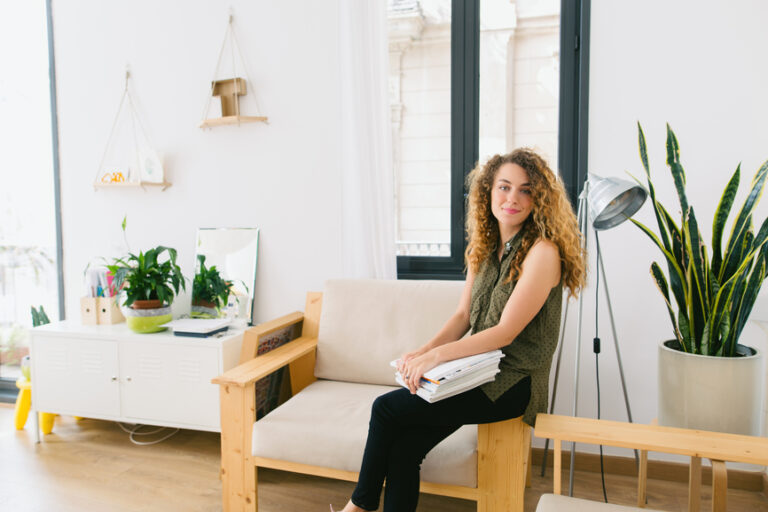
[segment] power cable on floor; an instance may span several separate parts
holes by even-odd
[[[178,433],[180,429],[178,428],[171,429],[167,427],[160,427],[154,430],[147,432],[139,432],[139,430],[148,426],[146,425],[136,424],[129,427],[124,426],[121,422],[117,422],[118,426],[124,431],[130,434],[128,439],[134,444],[144,446],[157,444],[166,440]],[[171,432],[157,440],[149,441],[141,441],[136,439],[135,436],[144,436],[156,434],[165,430],[172,430]]]

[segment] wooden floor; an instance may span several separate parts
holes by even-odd
[[[220,485],[218,477],[219,451],[219,434],[183,430],[168,440],[154,446],[137,446],[130,443],[128,436],[115,423],[88,419],[77,421],[70,417],[58,417],[53,434],[46,436],[42,444],[35,446],[31,418],[25,430],[13,430],[13,408],[0,405],[0,510],[16,512],[56,511],[169,512],[220,511]],[[329,502],[340,509],[353,489],[351,483],[268,470],[259,470],[259,512],[327,511]],[[686,511],[687,490],[684,484],[649,479],[649,508],[667,511]],[[761,493],[736,490],[728,490],[728,511],[768,511],[768,499]],[[419,512],[469,512],[475,509],[474,502],[422,494]],[[608,501],[621,504],[634,504],[636,483],[633,478],[607,475]],[[575,496],[601,500],[600,474],[576,471]],[[546,479],[538,477],[538,468],[534,468],[533,487],[525,491],[526,512],[535,510],[539,495],[551,491],[551,469]],[[705,486],[702,510],[709,510],[709,488]]]

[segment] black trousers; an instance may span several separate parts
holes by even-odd
[[[482,390],[476,388],[455,396],[431,404],[404,388],[387,393],[377,398],[373,404],[367,441],[363,457],[359,480],[351,499],[355,505],[369,511],[377,511],[384,481],[386,485],[384,501],[384,512],[414,512],[418,503],[420,480],[420,465],[429,451],[463,425],[489,423],[522,416],[530,399],[530,377],[526,377],[494,402],[489,399]]]

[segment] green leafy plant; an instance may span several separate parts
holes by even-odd
[[[736,169],[725,188],[714,215],[711,260],[702,238],[695,213],[686,194],[686,176],[680,160],[679,144],[673,130],[667,124],[666,162],[673,178],[682,214],[678,225],[667,210],[657,199],[649,170],[645,136],[638,122],[639,151],[646,174],[649,194],[659,229],[658,235],[637,220],[631,219],[660,249],[666,260],[669,282],[657,261],[651,265],[651,274],[666,303],[673,329],[681,350],[696,354],[727,357],[737,356],[736,345],[755,302],[759,290],[766,276],[766,259],[768,255],[768,219],[764,220],[756,234],[753,222],[753,213],[763,191],[768,171],[768,160],[761,166],[754,176],[749,193],[735,217],[724,250],[721,249],[725,226],[735,199],[740,179],[740,164]],[[678,306],[677,317],[670,301],[670,290]]]
[[[199,268],[195,275],[193,280],[192,297],[192,304],[198,304],[202,302],[206,302],[214,304],[216,309],[220,309],[227,305],[229,296],[231,292],[233,283],[232,281],[223,279],[220,273],[215,265],[208,268],[205,265],[206,255],[198,254]]]
[[[50,319],[49,318],[44,310],[43,306],[41,305],[38,310],[33,306],[31,306],[31,312],[33,327],[38,327],[36,326],[44,325],[50,323]]]
[[[181,273],[180,267],[176,264],[177,250],[163,246],[159,246],[137,255],[130,253],[124,258],[117,258],[107,267],[113,275],[113,284],[117,290],[124,290],[126,299],[123,305],[130,306],[137,300],[159,300],[165,305],[170,304],[180,289],[185,289],[185,279]],[[167,258],[161,262],[161,256],[167,253]]]

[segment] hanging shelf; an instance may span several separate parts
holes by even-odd
[[[140,181],[138,182],[108,182],[94,183],[94,188],[131,188],[157,187],[161,187],[163,191],[172,185],[172,183],[166,181],[160,182],[154,182]]]
[[[162,187],[161,191],[166,189],[172,184],[165,179],[163,165],[156,152],[151,148],[146,132],[136,109],[129,88],[130,72],[126,69],[125,87],[93,185],[94,189],[107,188],[129,188]],[[116,139],[121,120],[126,125],[125,130],[130,129],[130,137],[122,137],[122,143],[127,143],[127,138],[131,139],[132,154],[128,156],[124,154],[118,157],[113,154],[117,152]],[[123,113],[123,107],[126,107],[126,112],[121,119]]]
[[[234,31],[233,20],[234,15],[230,14],[227,29],[217,63],[209,94],[203,115],[203,119],[200,124],[199,128],[209,128],[227,125],[239,125],[245,123],[261,122],[268,123],[268,117],[258,114],[258,105],[252,93],[253,101],[257,115],[241,115],[240,98],[246,96],[249,82],[253,84],[248,75],[243,56]],[[233,78],[217,79],[223,55],[228,43],[232,57],[232,74]],[[221,117],[215,118],[207,118],[213,97],[219,97],[221,104]],[[239,77],[235,57],[235,49],[239,56],[246,78]]]

